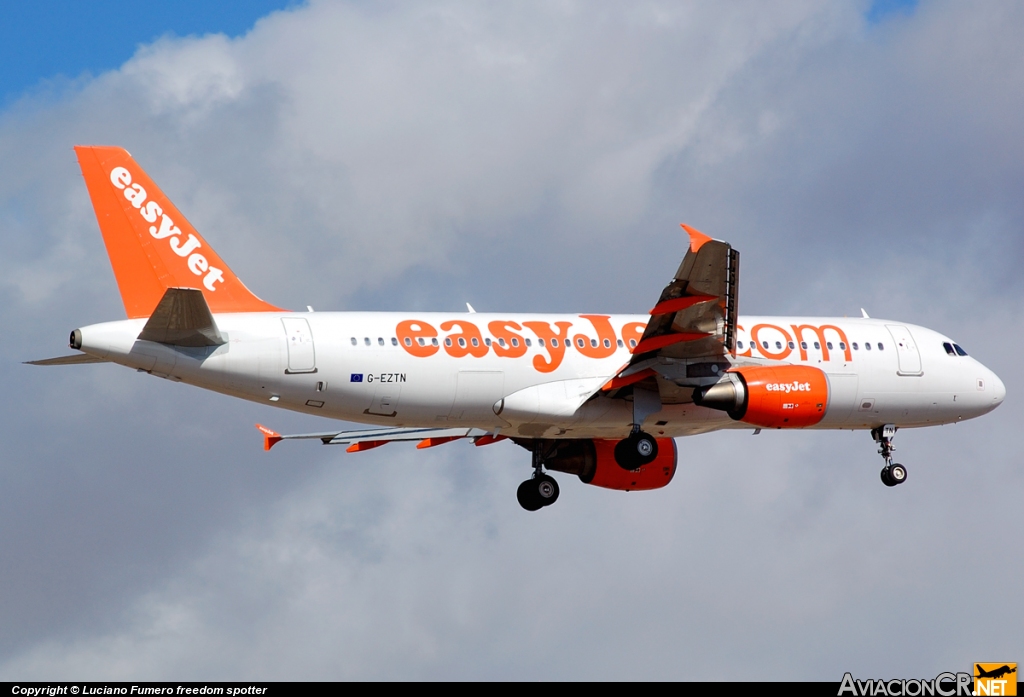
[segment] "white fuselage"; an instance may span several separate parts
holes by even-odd
[[[631,341],[638,341],[649,316],[306,312],[215,314],[215,321],[227,343],[211,348],[186,348],[136,340],[147,320],[143,319],[105,323],[82,328],[82,350],[97,357],[164,377],[257,402],[330,418],[386,426],[466,426],[526,437],[621,438],[628,434],[632,421],[631,401],[607,398],[597,391],[629,362]],[[720,360],[722,371],[731,365],[795,364],[819,367],[829,378],[829,402],[824,419],[814,428],[861,429],[887,424],[910,427],[950,423],[979,416],[999,406],[1006,392],[999,377],[971,357],[947,353],[948,337],[922,327],[873,318],[740,317],[736,355]],[[659,436],[674,437],[732,427],[750,428],[721,412],[687,403],[669,404],[644,420],[644,429]]]

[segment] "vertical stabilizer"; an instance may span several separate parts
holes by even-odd
[[[93,146],[76,146],[75,150],[89,192],[127,314],[129,318],[150,317],[168,288],[190,288],[201,291],[212,313],[276,311],[280,309],[259,299],[244,285],[126,151],[117,147]]]

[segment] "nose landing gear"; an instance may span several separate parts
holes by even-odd
[[[534,474],[532,478],[523,482],[517,489],[517,498],[521,506],[528,511],[535,511],[552,504],[556,501],[559,495],[559,488],[556,480],[552,477],[543,473],[543,455],[540,444],[533,451],[533,458]]]
[[[886,464],[881,471],[880,475],[882,483],[888,487],[893,487],[906,481],[907,471],[904,465],[897,463],[893,463],[892,453],[895,449],[892,443],[897,427],[891,423],[875,428],[871,431],[872,438],[879,444],[879,453],[883,458]]]

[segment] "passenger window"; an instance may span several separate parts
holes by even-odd
[[[378,337],[378,345],[380,346],[384,346],[385,344],[385,342],[383,338],[382,337]]]
[[[452,341],[450,337],[446,338],[444,342],[445,346],[450,347],[452,346]]]
[[[840,342],[839,345],[840,350],[846,350],[846,346],[845,342]]]
[[[421,346],[425,346],[426,344],[424,338],[420,337],[418,339],[418,344]]]
[[[545,345],[545,339],[541,338],[539,338],[538,341],[538,345],[542,347],[546,346]]]
[[[409,347],[413,346],[412,345],[412,341],[410,337],[405,337],[404,340],[404,344]],[[421,342],[422,344],[422,339]]]
[[[519,346],[519,342],[517,338],[512,338],[511,341],[511,343],[513,347],[517,347]]]
[[[852,345],[853,350],[859,350],[859,347],[857,342],[853,342]]]
[[[474,347],[478,347],[479,345],[479,339],[475,337],[471,339],[471,342]]]
[[[369,337],[364,337],[364,343],[366,346],[370,346],[371,345],[371,341]]]
[[[826,345],[829,350],[833,350],[833,346],[832,342],[826,342]]]
[[[968,355],[966,351],[961,347],[958,344],[954,344],[954,347],[958,355],[962,356],[966,356]]]
[[[611,344],[610,345],[610,340],[606,339],[604,339],[603,342],[603,346],[606,348],[610,348]]]
[[[777,341],[776,340],[775,345],[777,350],[781,350],[782,346],[781,342]]]
[[[629,344],[631,348],[635,348],[637,345],[637,341],[634,339],[630,339]]]
[[[878,350],[880,350],[880,351],[884,350],[884,346],[880,341],[877,345]]]
[[[466,347],[466,343],[465,338],[461,337],[458,339],[458,343],[460,347],[464,348]]]
[[[624,344],[622,340],[618,338],[617,342],[617,346],[620,348],[624,347]],[[540,340],[542,347],[543,345],[543,339]]]
[[[490,338],[485,338],[484,341],[485,345],[489,347],[491,346],[492,342]]]
[[[499,346],[504,347],[506,346],[504,338],[499,338],[498,342],[499,344]]]
[[[353,346],[357,345],[357,339],[354,337],[351,338],[351,343]]]
[[[524,339],[526,347],[531,347],[532,345],[531,339],[528,338]]]
[[[814,344],[813,343],[815,349],[819,349],[819,351],[821,347],[819,342],[815,341]]]
[[[794,342],[791,341],[787,343],[790,350],[795,349],[795,345]]]
[[[391,340],[392,345],[394,346],[398,346],[398,341],[396,337],[392,337]]]
[[[744,343],[742,340],[738,341],[737,342],[737,349],[742,350],[744,347]],[[620,340],[620,344],[621,346],[621,342]]]
[[[578,338],[580,339],[577,339],[577,343],[578,347],[582,348],[585,346],[585,342],[582,338]]]
[[[770,348],[769,347],[769,345],[767,341],[762,341],[761,343],[763,348],[766,349]]]
[[[591,346],[592,348],[596,348],[598,345],[598,343],[596,339],[592,339],[590,340]]]
[[[865,342],[864,347],[865,345],[865,349],[869,351],[871,350],[871,346],[870,342]]]
[[[560,345],[558,339],[553,338],[552,340],[551,338],[551,345],[556,348]]]
[[[808,346],[807,342],[803,341],[800,344],[801,348],[805,350],[809,347]]]
[[[438,346],[439,344],[438,340],[437,338],[433,338],[432,337],[431,342],[433,346]]]

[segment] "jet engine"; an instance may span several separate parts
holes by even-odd
[[[544,464],[547,469],[577,475],[583,483],[605,488],[628,491],[657,489],[666,486],[673,478],[677,464],[677,450],[673,438],[658,439],[658,453],[655,460],[634,470],[625,470],[616,462],[614,452],[618,440],[566,440],[550,441],[556,450],[545,458]]]
[[[724,379],[714,385],[696,388],[693,395],[694,402],[698,405],[727,412],[735,420],[765,428],[801,428],[814,425],[821,421],[827,409],[829,392],[828,377],[820,369],[808,366],[756,366],[735,368],[728,371]]]

